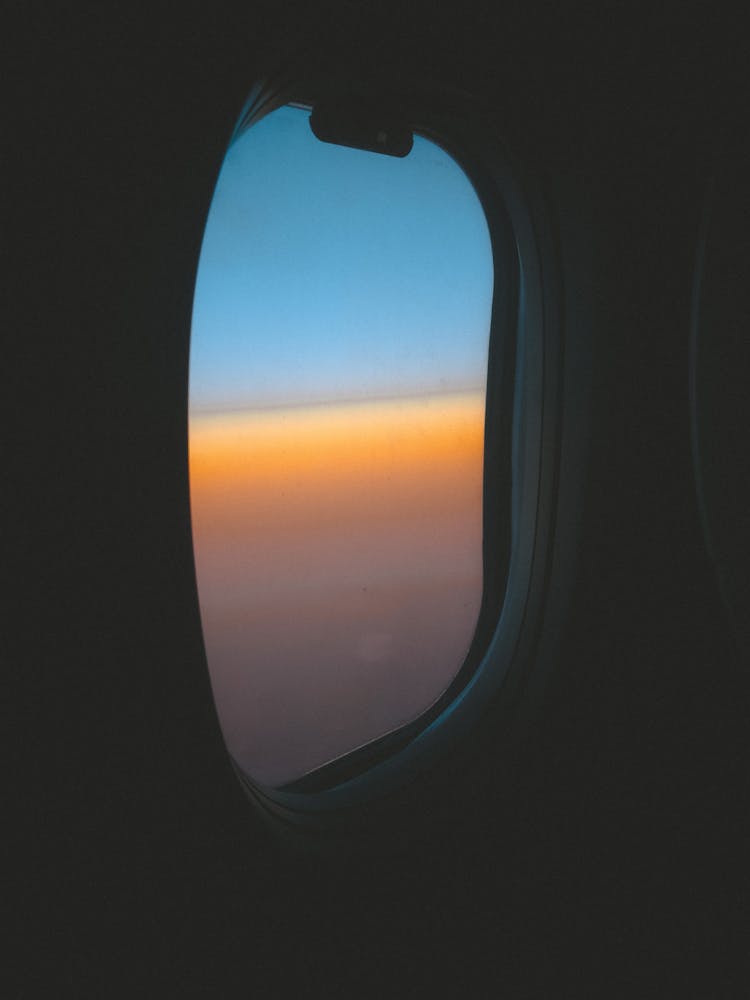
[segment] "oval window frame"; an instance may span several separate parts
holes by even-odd
[[[327,827],[334,819],[375,801],[382,801],[427,773],[473,730],[490,703],[501,701],[505,714],[513,709],[527,682],[549,568],[559,453],[559,374],[562,358],[559,270],[548,206],[540,186],[533,184],[496,134],[497,118],[471,95],[426,81],[361,78],[355,87],[330,69],[259,81],[252,90],[228,144],[266,115],[286,104],[310,108],[343,92],[385,105],[397,103],[400,116],[416,132],[440,146],[453,157],[475,188],[487,220],[493,253],[494,281],[485,408],[485,449],[483,503],[483,553],[485,580],[479,620],[470,652],[448,689],[416,720],[280,788],[265,786],[248,776],[229,755],[233,768],[249,796],[265,815],[299,826]],[[505,492],[500,482],[504,470],[509,484]]]

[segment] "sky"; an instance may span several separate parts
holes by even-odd
[[[322,143],[312,134],[305,109],[281,107],[240,136],[226,154],[211,205],[201,253],[194,302],[191,345],[190,404],[192,412],[297,404],[317,401],[484,388],[493,279],[489,231],[475,190],[453,159],[435,144],[416,135],[412,152],[403,159]]]
[[[191,342],[189,431],[191,515],[201,618],[213,694],[227,747],[248,775],[267,785],[284,784],[414,719],[437,699],[461,666],[473,637],[482,596],[482,508],[484,404],[493,273],[488,231],[479,200],[461,170],[443,150],[417,135],[410,155],[402,159],[322,143],[310,131],[306,110],[283,107],[252,127],[229,148],[210,207],[196,285]]]

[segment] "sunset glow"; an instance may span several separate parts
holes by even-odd
[[[465,657],[478,614],[482,591],[481,530],[483,398],[469,394],[201,417],[191,423],[190,454],[193,528],[202,617],[216,701],[227,743],[241,766],[259,779],[272,784],[286,781],[406,722],[425,709],[447,685]]]

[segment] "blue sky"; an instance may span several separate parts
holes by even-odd
[[[190,412],[239,409],[484,388],[493,279],[489,231],[475,190],[453,159],[433,143],[416,135],[410,156],[401,159],[324,143],[313,136],[305,109],[287,107],[277,110],[240,136],[225,156],[211,205],[201,252],[193,309],[190,369]]]

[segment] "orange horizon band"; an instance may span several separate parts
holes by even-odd
[[[194,415],[190,416],[189,453],[191,486],[208,487],[216,476],[224,482],[246,479],[248,472],[267,482],[293,468],[297,477],[314,476],[323,466],[343,479],[362,466],[411,462],[424,466],[439,465],[463,458],[482,459],[484,424],[484,394],[466,394],[265,411],[247,411],[228,414]]]

